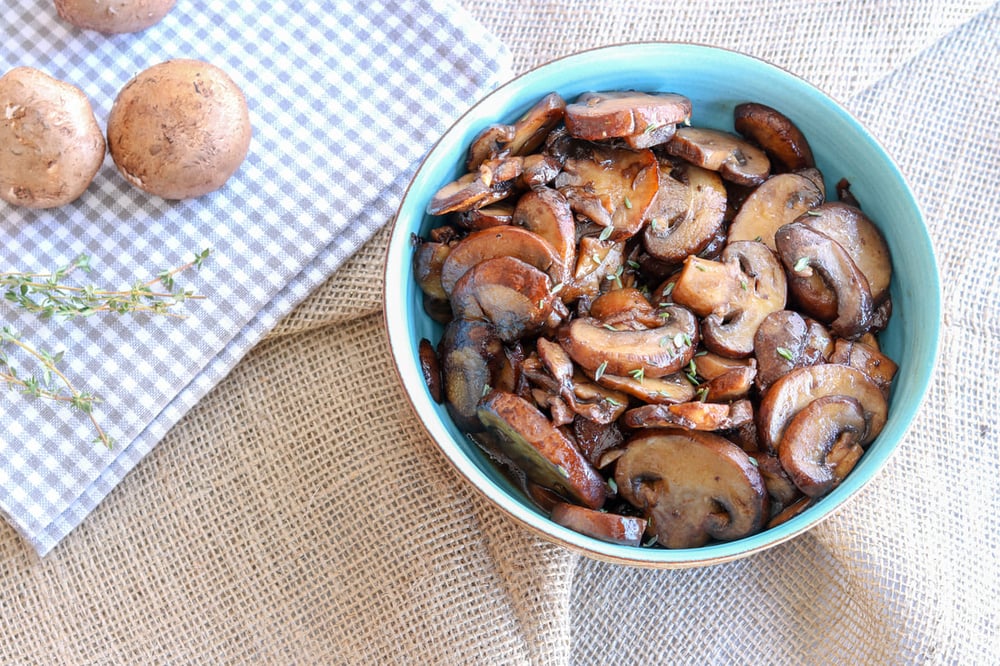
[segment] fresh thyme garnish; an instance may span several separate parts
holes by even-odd
[[[48,273],[0,272],[0,288],[5,288],[4,301],[44,318],[59,317],[67,320],[105,312],[117,314],[142,313],[184,318],[169,310],[191,299],[203,299],[190,290],[177,288],[175,276],[191,268],[200,268],[211,252],[206,248],[185,265],[159,272],[152,280],[136,283],[130,288],[115,290],[99,289],[94,285],[78,286],[65,282],[75,272],[91,273],[90,256],[81,255],[71,263]],[[59,369],[65,352],[52,353],[38,347],[26,340],[9,326],[4,326],[0,332],[0,380],[11,390],[33,397],[64,403],[87,415],[96,433],[95,441],[111,449],[114,442],[100,425],[94,413],[94,406],[101,401],[99,397],[77,388],[69,377]],[[39,374],[27,374],[20,370],[8,353],[9,348],[27,355],[39,369]]]
[[[595,372],[595,381],[598,381],[604,374],[608,366],[608,362],[604,360],[598,367]]]
[[[609,225],[603,228],[598,238],[602,241],[608,240],[613,232],[615,227]]]
[[[793,267],[793,272],[800,273],[804,271],[809,267],[810,263],[810,258],[805,256],[799,258],[796,262]]]
[[[788,349],[784,347],[776,347],[776,353],[783,358],[789,361],[794,361],[794,354]]]
[[[638,368],[628,372],[629,375],[639,382],[643,384],[644,378],[644,368]]]

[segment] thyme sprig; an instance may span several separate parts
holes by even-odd
[[[130,287],[116,290],[100,289],[93,285],[77,286],[64,281],[73,273],[79,271],[91,273],[90,257],[82,254],[73,262],[48,273],[0,272],[0,288],[5,288],[4,299],[10,303],[46,318],[56,316],[66,319],[92,315],[99,312],[113,312],[119,314],[142,312],[180,318],[184,317],[168,310],[190,299],[203,299],[191,290],[178,288],[174,279],[176,275],[191,268],[200,268],[211,251],[206,248],[185,265],[159,272],[154,278],[144,282],[137,282]]]
[[[10,390],[16,390],[29,397],[48,399],[67,404],[87,415],[96,432],[95,442],[103,444],[110,449],[113,445],[113,441],[101,427],[93,412],[94,403],[100,402],[99,398],[89,393],[77,389],[71,380],[57,366],[63,360],[64,351],[53,353],[36,347],[26,341],[10,326],[3,326],[0,330],[0,381],[4,382]],[[40,369],[40,373],[23,374],[23,370],[19,370],[6,351],[8,346],[14,347],[34,359]]]
[[[66,319],[88,316],[101,312],[123,314],[140,312],[179,318],[185,317],[169,310],[188,300],[205,298],[191,290],[178,288],[174,277],[188,269],[201,267],[211,250],[205,249],[183,265],[157,273],[154,278],[119,290],[99,289],[94,285],[78,286],[65,282],[75,272],[91,273],[90,256],[81,255],[71,263],[48,273],[0,272],[0,289],[5,288],[4,299],[12,305],[46,318],[59,317]],[[25,339],[10,326],[0,328],[0,380],[7,388],[33,398],[47,399],[66,404],[88,416],[96,433],[95,441],[112,449],[114,441],[101,427],[94,413],[94,406],[101,401],[99,397],[79,389],[59,367],[65,351],[54,353],[38,347]],[[8,351],[24,353],[38,369],[30,374],[15,363]]]

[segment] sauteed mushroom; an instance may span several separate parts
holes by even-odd
[[[670,548],[689,548],[703,545],[711,539],[732,540],[757,532],[766,520],[767,493],[757,468],[740,448],[720,436],[702,432],[668,429],[649,431],[632,438],[616,464],[615,479],[621,496],[642,511],[650,522],[647,529],[653,532],[659,544]]]
[[[428,313],[446,326],[440,344],[420,341],[419,360],[431,393],[445,404],[456,425],[508,471],[524,493],[555,521],[597,539],[626,544],[680,548],[745,536],[792,518],[841,483],[885,424],[895,363],[880,351],[877,336],[892,314],[891,263],[884,237],[839,184],[840,203],[823,203],[826,188],[807,142],[789,118],[762,104],[739,104],[734,113],[738,135],[687,126],[691,103],[680,95],[630,92],[586,93],[568,106],[556,93],[541,100],[515,123],[487,126],[472,143],[466,158],[469,172],[440,189],[428,211],[448,216],[414,243],[414,271]]]

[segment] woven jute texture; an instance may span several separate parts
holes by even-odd
[[[797,2],[649,4],[527,1],[466,4],[485,26],[511,45],[518,69],[585,47],[637,39],[687,40],[730,47],[773,60],[825,89],[847,105],[894,155],[922,205],[938,255],[945,307],[938,370],[924,407],[903,444],[880,476],[832,518],[790,542],[738,562],[690,571],[651,571],[593,562],[533,537],[488,505],[452,471],[409,411],[391,367],[379,309],[385,233],[380,233],[298,308],[177,426],[86,521],[43,560],[5,527],[0,528],[0,664],[262,663],[298,664],[998,664],[1000,577],[1000,421],[992,402],[1000,392],[996,351],[1000,342],[1000,239],[995,220],[1000,204],[1000,97],[1000,5],[964,2]]]

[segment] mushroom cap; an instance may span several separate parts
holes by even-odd
[[[654,532],[659,543],[668,548],[689,548],[703,545],[712,539],[732,540],[758,532],[766,519],[767,493],[759,472],[746,453],[724,438],[711,433],[673,429],[646,431],[630,439],[616,464],[615,479],[621,496],[641,511],[651,521],[647,529]]]
[[[555,249],[539,235],[522,228],[508,225],[473,232],[454,245],[442,264],[441,273],[441,285],[446,294],[451,294],[458,280],[476,265],[485,260],[502,257],[514,257],[548,274],[552,279],[554,284],[564,282],[565,267]]]
[[[643,246],[650,255],[659,260],[670,263],[681,263],[688,255],[697,254],[706,248],[723,225],[727,200],[726,189],[717,173],[689,164],[681,164],[675,168],[661,160],[660,165],[658,194],[647,214],[649,220],[643,231]]]
[[[867,436],[868,423],[864,409],[855,398],[841,395],[828,395],[810,402],[789,421],[779,446],[779,460],[801,492],[811,497],[822,496],[838,485],[853,468],[863,453],[861,443]]]
[[[795,173],[785,173],[770,177],[751,192],[740,207],[729,228],[728,235],[729,242],[748,240],[758,240],[774,251],[775,247],[774,235],[778,228],[799,218],[808,211],[823,203],[823,194],[815,182],[806,176]]]
[[[865,420],[868,425],[866,432],[860,443],[865,446],[876,437],[885,425],[888,407],[886,400],[878,386],[862,372],[846,365],[822,364],[795,369],[775,381],[764,395],[757,413],[758,434],[761,442],[770,453],[778,451],[786,429],[791,419],[812,401],[829,395],[846,396],[855,399],[864,409]]]
[[[775,164],[787,172],[816,166],[810,145],[798,127],[786,116],[772,107],[754,102],[748,102],[737,105],[734,110],[734,125],[737,132],[758,144]]]
[[[572,504],[561,502],[552,507],[550,517],[556,523],[592,537],[612,543],[639,547],[648,522],[643,518],[598,511]]]
[[[665,146],[668,153],[711,171],[718,171],[723,178],[740,185],[755,186],[763,182],[770,172],[770,163],[765,153],[754,145],[733,134],[719,130],[691,127],[680,127]]]
[[[445,328],[440,344],[441,366],[443,377],[445,404],[456,425],[467,432],[477,432],[484,428],[475,412],[487,386],[493,386],[503,360],[503,345],[493,326],[487,322],[452,320]]]
[[[659,140],[668,140],[673,133],[668,131],[691,116],[691,101],[683,95],[672,93],[651,93],[627,91],[587,92],[566,107],[566,126],[570,136],[593,141],[619,137],[638,137],[660,131]],[[633,147],[649,147],[635,142]],[[663,131],[669,132],[665,137]]]

